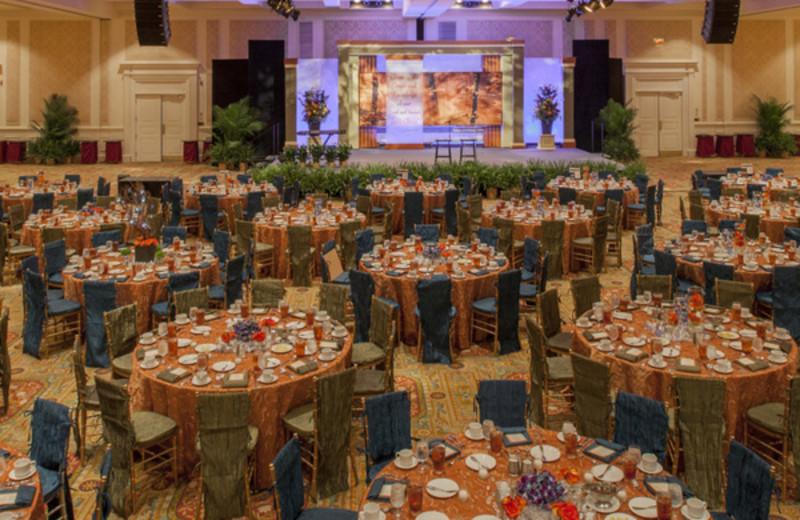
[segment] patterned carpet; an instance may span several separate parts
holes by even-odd
[[[402,345],[396,357],[396,388],[409,391],[412,402],[412,434],[416,437],[426,438],[463,430],[465,424],[474,418],[473,397],[479,380],[493,378],[527,379],[529,355],[525,351],[500,358],[489,355],[487,350],[474,346],[449,366],[420,365],[408,347]],[[21,355],[22,304],[20,284],[0,287],[0,295],[11,312],[9,335],[13,373],[11,407],[8,414],[0,419],[0,437],[4,443],[26,451],[29,441],[29,417],[24,413],[30,410],[35,396],[51,399],[70,405],[75,405],[75,386],[67,352],[61,349],[43,361]],[[17,176],[43,170],[48,178],[61,179],[65,173],[81,173],[83,184],[95,185],[98,175],[114,180],[118,174],[147,175],[179,175],[188,182],[210,172],[210,167],[203,165],[158,164],[154,165],[102,165],[41,167],[28,165],[0,165],[0,184],[16,182]],[[666,184],[663,223],[656,231],[659,237],[670,238],[679,230],[678,196],[690,187],[689,175],[697,168],[712,170],[740,164],[742,160],[679,158],[661,158],[646,161],[652,178],[664,180]],[[174,484],[167,478],[151,490],[133,518],[142,518],[193,519],[198,498],[198,480],[195,474],[191,481]],[[99,443],[89,445],[86,461],[82,465],[71,453],[70,470],[77,519],[90,518],[94,502],[94,488],[102,449]],[[610,267],[601,276],[603,287],[627,287],[632,261],[630,238],[624,240],[624,265],[620,268]],[[365,492],[363,458],[358,458],[360,484],[324,503],[355,509]],[[757,170],[771,165],[783,167],[790,175],[800,171],[800,157],[784,160],[744,160],[755,164]],[[289,296],[295,307],[304,308],[316,301],[316,289],[290,289]],[[274,518],[272,499],[262,492],[254,498],[256,518]],[[569,283],[566,279],[553,282],[552,286],[558,287],[562,297],[562,316],[570,317],[572,304],[568,291]],[[796,503],[781,503],[783,516],[800,519],[800,509]],[[355,423],[354,442],[361,444],[360,423]]]

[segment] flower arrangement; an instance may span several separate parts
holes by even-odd
[[[82,217],[83,216],[90,216],[96,214],[100,215],[101,214],[105,212],[102,208],[96,207],[90,204],[84,207],[81,212]]]
[[[550,472],[546,471],[538,471],[531,474],[521,477],[518,483],[518,493],[526,499],[530,503],[541,507],[545,507],[560,500],[564,494],[564,490],[562,486]]]
[[[582,476],[576,468],[565,468],[560,470],[558,475],[560,479],[565,480],[568,484],[573,485],[581,481]]]
[[[256,321],[252,320],[247,320],[235,324],[233,327],[233,333],[236,338],[241,341],[248,341],[252,340],[259,341],[254,337],[259,333],[264,333]]]
[[[534,108],[535,117],[544,123],[551,123],[559,117],[560,113],[557,101],[557,89],[552,85],[541,85],[536,96],[535,110]]]
[[[580,516],[578,510],[576,506],[570,502],[562,501],[555,503],[551,505],[551,509],[554,514],[561,520],[578,520]]]
[[[328,96],[324,90],[314,88],[304,92],[300,98],[300,101],[303,108],[303,113],[304,121],[311,122],[319,122],[324,121],[329,114],[330,110],[327,105]]]
[[[694,311],[702,311],[704,304],[704,300],[703,295],[698,292],[696,292],[690,296],[689,301],[689,308]]]
[[[520,516],[520,515],[527,504],[527,501],[519,495],[513,498],[507,496],[502,499],[502,503],[506,516],[512,520]]]
[[[158,240],[154,238],[138,238],[134,240],[134,247],[139,247],[158,246]]]
[[[437,259],[441,256],[441,249],[435,244],[431,244],[423,248],[422,253],[423,257],[427,258],[432,260]]]
[[[735,231],[733,236],[733,240],[735,248],[736,247],[744,247],[745,243],[745,238],[742,232],[738,231]]]

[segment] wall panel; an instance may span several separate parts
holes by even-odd
[[[467,20],[467,34],[466,39],[471,41],[490,40],[499,41],[511,37],[525,41],[525,57],[550,57],[554,56],[553,35],[553,22],[549,20],[541,20],[533,19],[526,21],[521,21],[498,19],[492,20]],[[569,50],[571,53],[571,38]]]
[[[12,125],[20,125],[20,45],[21,29],[19,21],[8,21],[7,26],[7,69],[4,73],[4,78],[6,82],[6,102],[7,112],[6,116],[7,124]]]
[[[229,44],[230,53],[229,58],[236,59],[248,59],[248,40],[287,40],[288,22],[283,20],[234,20],[230,22],[230,46]],[[283,49],[287,49],[286,44]]]
[[[785,101],[787,97],[786,88],[786,76],[784,51],[786,43],[785,32],[785,24],[783,20],[768,21],[740,20],[736,38],[732,47],[733,54],[732,69],[733,107],[733,120],[752,119],[752,93],[762,98],[773,96],[780,101]]]
[[[644,21],[636,20],[627,21],[625,29],[626,57],[641,59],[691,59],[691,20],[648,20]],[[654,38],[664,38],[664,44],[657,47],[654,43]]]
[[[375,40],[384,41],[404,41],[409,39],[407,22],[400,20],[324,20],[324,40],[325,58],[338,58],[338,41],[348,40],[361,41]]]

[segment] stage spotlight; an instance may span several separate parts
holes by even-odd
[[[576,12],[575,8],[570,8],[566,17],[565,16],[565,21],[567,22],[571,22],[573,17],[574,17]]]
[[[301,12],[295,9],[290,15],[293,21],[297,21],[299,17],[300,13]]]

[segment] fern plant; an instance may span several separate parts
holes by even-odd
[[[253,154],[253,148],[250,142],[255,135],[263,129],[264,125],[259,119],[259,111],[249,105],[249,101],[246,97],[238,101],[230,104],[224,108],[217,105],[213,106],[213,117],[212,128],[215,138],[215,143],[209,151],[209,156],[213,162],[218,163],[236,164],[251,161]]]
[[[638,111],[626,105],[624,106],[609,98],[608,104],[599,112],[599,117],[604,124],[605,134],[603,144],[603,154],[613,160],[624,162],[629,162],[638,159],[640,155],[632,136],[635,129],[634,121]]]
[[[50,97],[44,100],[44,108],[41,113],[43,122],[39,123],[34,121],[31,126],[40,136],[30,143],[28,153],[31,157],[44,160],[51,159],[62,162],[68,157],[72,157],[80,148],[79,143],[72,138],[78,133],[77,127],[79,123],[78,110],[69,103],[66,95],[61,95],[53,93]]]
[[[774,97],[764,100],[753,94],[753,109],[756,114],[756,121],[759,127],[759,133],[755,139],[755,146],[758,152],[771,157],[777,157],[787,154],[793,154],[797,152],[797,143],[794,136],[784,131],[785,126],[790,122],[788,114],[794,107],[787,102],[780,103]]]

